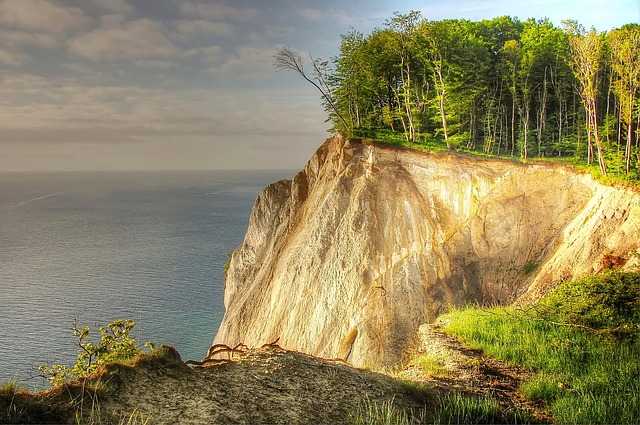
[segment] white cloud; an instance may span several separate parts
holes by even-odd
[[[54,1],[38,0],[0,0],[0,24],[12,28],[48,34],[66,34],[70,32],[84,28],[91,21],[80,8],[73,7],[65,7],[58,4]]]
[[[112,27],[100,28],[84,34],[79,35],[70,40],[69,49],[73,54],[97,61],[104,59],[110,60],[127,59],[165,58],[177,55],[179,51],[164,34],[164,27],[162,23],[148,19],[140,19]]]
[[[134,8],[124,0],[93,0],[95,3],[104,9],[117,14],[127,15],[133,12]]]
[[[260,10],[253,8],[240,8],[218,3],[202,3],[197,1],[187,0],[178,0],[178,6],[182,14],[191,17],[206,18],[218,21],[235,20],[233,21],[245,22],[255,20],[261,16]]]

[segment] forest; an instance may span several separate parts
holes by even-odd
[[[640,25],[630,24],[605,32],[585,28],[576,21],[565,20],[559,29],[547,19],[521,21],[507,16],[481,21],[454,19],[435,21],[423,18],[419,12],[413,11],[406,14],[397,13],[381,27],[366,35],[352,28],[341,36],[340,54],[329,61],[311,58],[313,67],[311,76],[304,72],[301,55],[287,47],[280,48],[274,58],[276,68],[294,69],[319,89],[333,129],[352,136],[369,137],[380,140],[401,138],[405,144],[422,144],[477,153],[522,158],[558,158],[596,167],[602,175],[621,175],[630,180],[640,179]]]

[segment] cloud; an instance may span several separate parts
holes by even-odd
[[[275,38],[280,38],[292,35],[295,31],[295,27],[290,26],[286,27],[265,25],[264,29],[266,37]]]
[[[258,9],[252,8],[240,8],[218,3],[205,3],[189,0],[178,0],[178,6],[181,13],[186,16],[211,19],[218,21],[223,21],[232,20],[242,22],[252,21],[260,17],[261,13]]]
[[[127,15],[133,12],[134,8],[124,0],[93,0],[96,4],[102,8],[115,14]]]
[[[304,8],[297,11],[297,14],[304,20],[312,22],[336,22],[342,25],[351,25],[355,22],[345,11],[336,9],[326,9]]]
[[[232,37],[235,33],[235,27],[226,22],[212,22],[204,20],[180,20],[174,23],[177,32],[182,35],[190,39],[213,36],[216,37]]]
[[[95,61],[105,59],[109,60],[130,59],[165,58],[177,55],[179,51],[165,35],[163,23],[145,18],[106,28],[99,28],[90,32],[73,37],[69,43],[69,50],[74,54]]]
[[[26,60],[26,56],[19,53],[15,53],[4,50],[0,47],[0,64],[3,64],[13,66],[19,66],[23,64]]]
[[[33,46],[43,48],[53,48],[61,44],[60,38],[50,34],[12,30],[6,30],[4,31],[0,31],[0,42],[4,46],[16,47],[27,46]]]
[[[113,27],[124,24],[126,21],[126,16],[119,14],[105,14],[100,17],[100,27],[105,28],[109,27]]]
[[[219,65],[207,69],[203,73],[215,76],[223,76],[228,79],[251,80],[261,80],[270,78],[273,74],[272,64],[275,47],[271,46],[266,47],[256,45],[247,44],[238,46],[235,50],[234,54],[228,56],[225,61]]]
[[[66,34],[84,28],[89,24],[90,20],[81,9],[74,7],[65,7],[58,4],[54,1],[42,0],[0,0],[0,24],[11,28],[48,34]]]
[[[218,59],[219,59],[222,52],[222,48],[218,45],[210,45],[212,46],[205,47],[193,48],[186,51],[184,55],[188,57],[196,57],[205,62],[213,62]]]
[[[134,65],[138,67],[157,70],[164,70],[172,68],[177,66],[177,63],[171,61],[161,60],[134,60]]]

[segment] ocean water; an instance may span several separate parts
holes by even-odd
[[[269,183],[293,176],[293,171],[273,170],[268,171],[75,172],[71,173],[0,173],[0,382],[13,377],[31,388],[45,385],[37,370],[38,365],[56,363],[73,364],[79,350],[70,329],[76,316],[80,326],[88,325],[96,328],[118,318],[130,318],[137,321],[133,333],[139,342],[150,341],[174,345],[184,359],[200,359],[206,354],[223,316],[224,265],[230,252],[242,243],[253,203],[258,193]]]

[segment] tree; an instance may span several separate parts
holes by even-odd
[[[344,115],[349,117],[349,124],[351,128],[358,129],[362,127],[364,118],[363,115],[367,109],[367,93],[369,90],[369,83],[364,72],[365,64],[364,66],[365,59],[362,54],[365,42],[363,34],[353,29],[346,34],[340,35],[342,39],[339,58],[334,59],[336,70],[336,75],[333,83],[335,87],[336,106],[341,110]]]
[[[631,163],[633,140],[633,129],[635,122],[634,115],[638,116],[638,96],[640,85],[640,25],[625,25],[620,29],[613,30],[607,36],[607,42],[609,47],[611,66],[616,79],[613,84],[612,89],[620,101],[620,114],[623,122],[626,126],[625,173],[629,175]]]
[[[282,46],[277,49],[273,59],[273,63],[276,70],[289,70],[294,71],[301,75],[304,79],[315,87],[321,94],[323,98],[332,110],[340,120],[344,130],[349,136],[352,132],[352,128],[347,122],[335,104],[332,91],[330,87],[326,73],[327,62],[316,59],[309,55],[313,66],[313,73],[311,78],[305,73],[303,61],[301,55],[296,51],[288,46]]]
[[[462,77],[460,63],[461,46],[463,42],[459,29],[459,22],[455,20],[435,21],[428,21],[424,20],[417,29],[423,48],[423,59],[432,73],[432,82],[436,91],[436,102],[445,141],[448,149],[454,148],[451,139],[448,105],[449,106],[451,98],[460,92],[456,91]]]
[[[518,77],[521,58],[521,43],[517,40],[508,40],[501,49],[501,53],[504,61],[503,64],[504,74],[508,81],[508,87],[511,94],[511,156],[515,156],[516,134],[516,106],[518,103]]]
[[[494,19],[481,21],[476,30],[481,39],[486,43],[490,59],[487,82],[486,98],[484,102],[485,118],[485,141],[483,149],[486,153],[500,152],[500,147],[504,141],[504,152],[509,152],[508,142],[509,138],[509,102],[511,102],[511,121],[514,122],[515,108],[511,93],[508,89],[510,85],[509,80],[510,71],[504,56],[505,50],[504,46],[507,42],[511,43],[518,42],[522,29],[522,24],[518,19],[507,16],[503,16]],[[515,147],[515,139],[512,138],[512,146]],[[515,137],[515,132],[512,126],[511,131]]]
[[[402,92],[401,97],[401,103],[403,104],[408,123],[408,128],[403,119],[402,122],[407,140],[414,142],[416,138],[415,125],[412,104],[412,71],[411,66],[412,62],[411,51],[409,47],[414,34],[416,25],[420,17],[420,12],[411,10],[408,14],[404,15],[394,11],[394,17],[386,23],[388,27],[392,29],[393,33],[397,35],[399,41],[398,45],[399,49],[397,53],[400,60],[400,79]]]
[[[603,175],[608,175],[598,128],[597,100],[600,72],[603,62],[602,36],[593,29],[587,32],[584,28],[575,21],[565,21],[569,37],[569,44],[571,56],[570,65],[580,85],[580,92],[586,112],[587,120],[588,148],[588,162],[590,163],[593,156],[592,149],[594,141],[596,145],[600,169]]]

